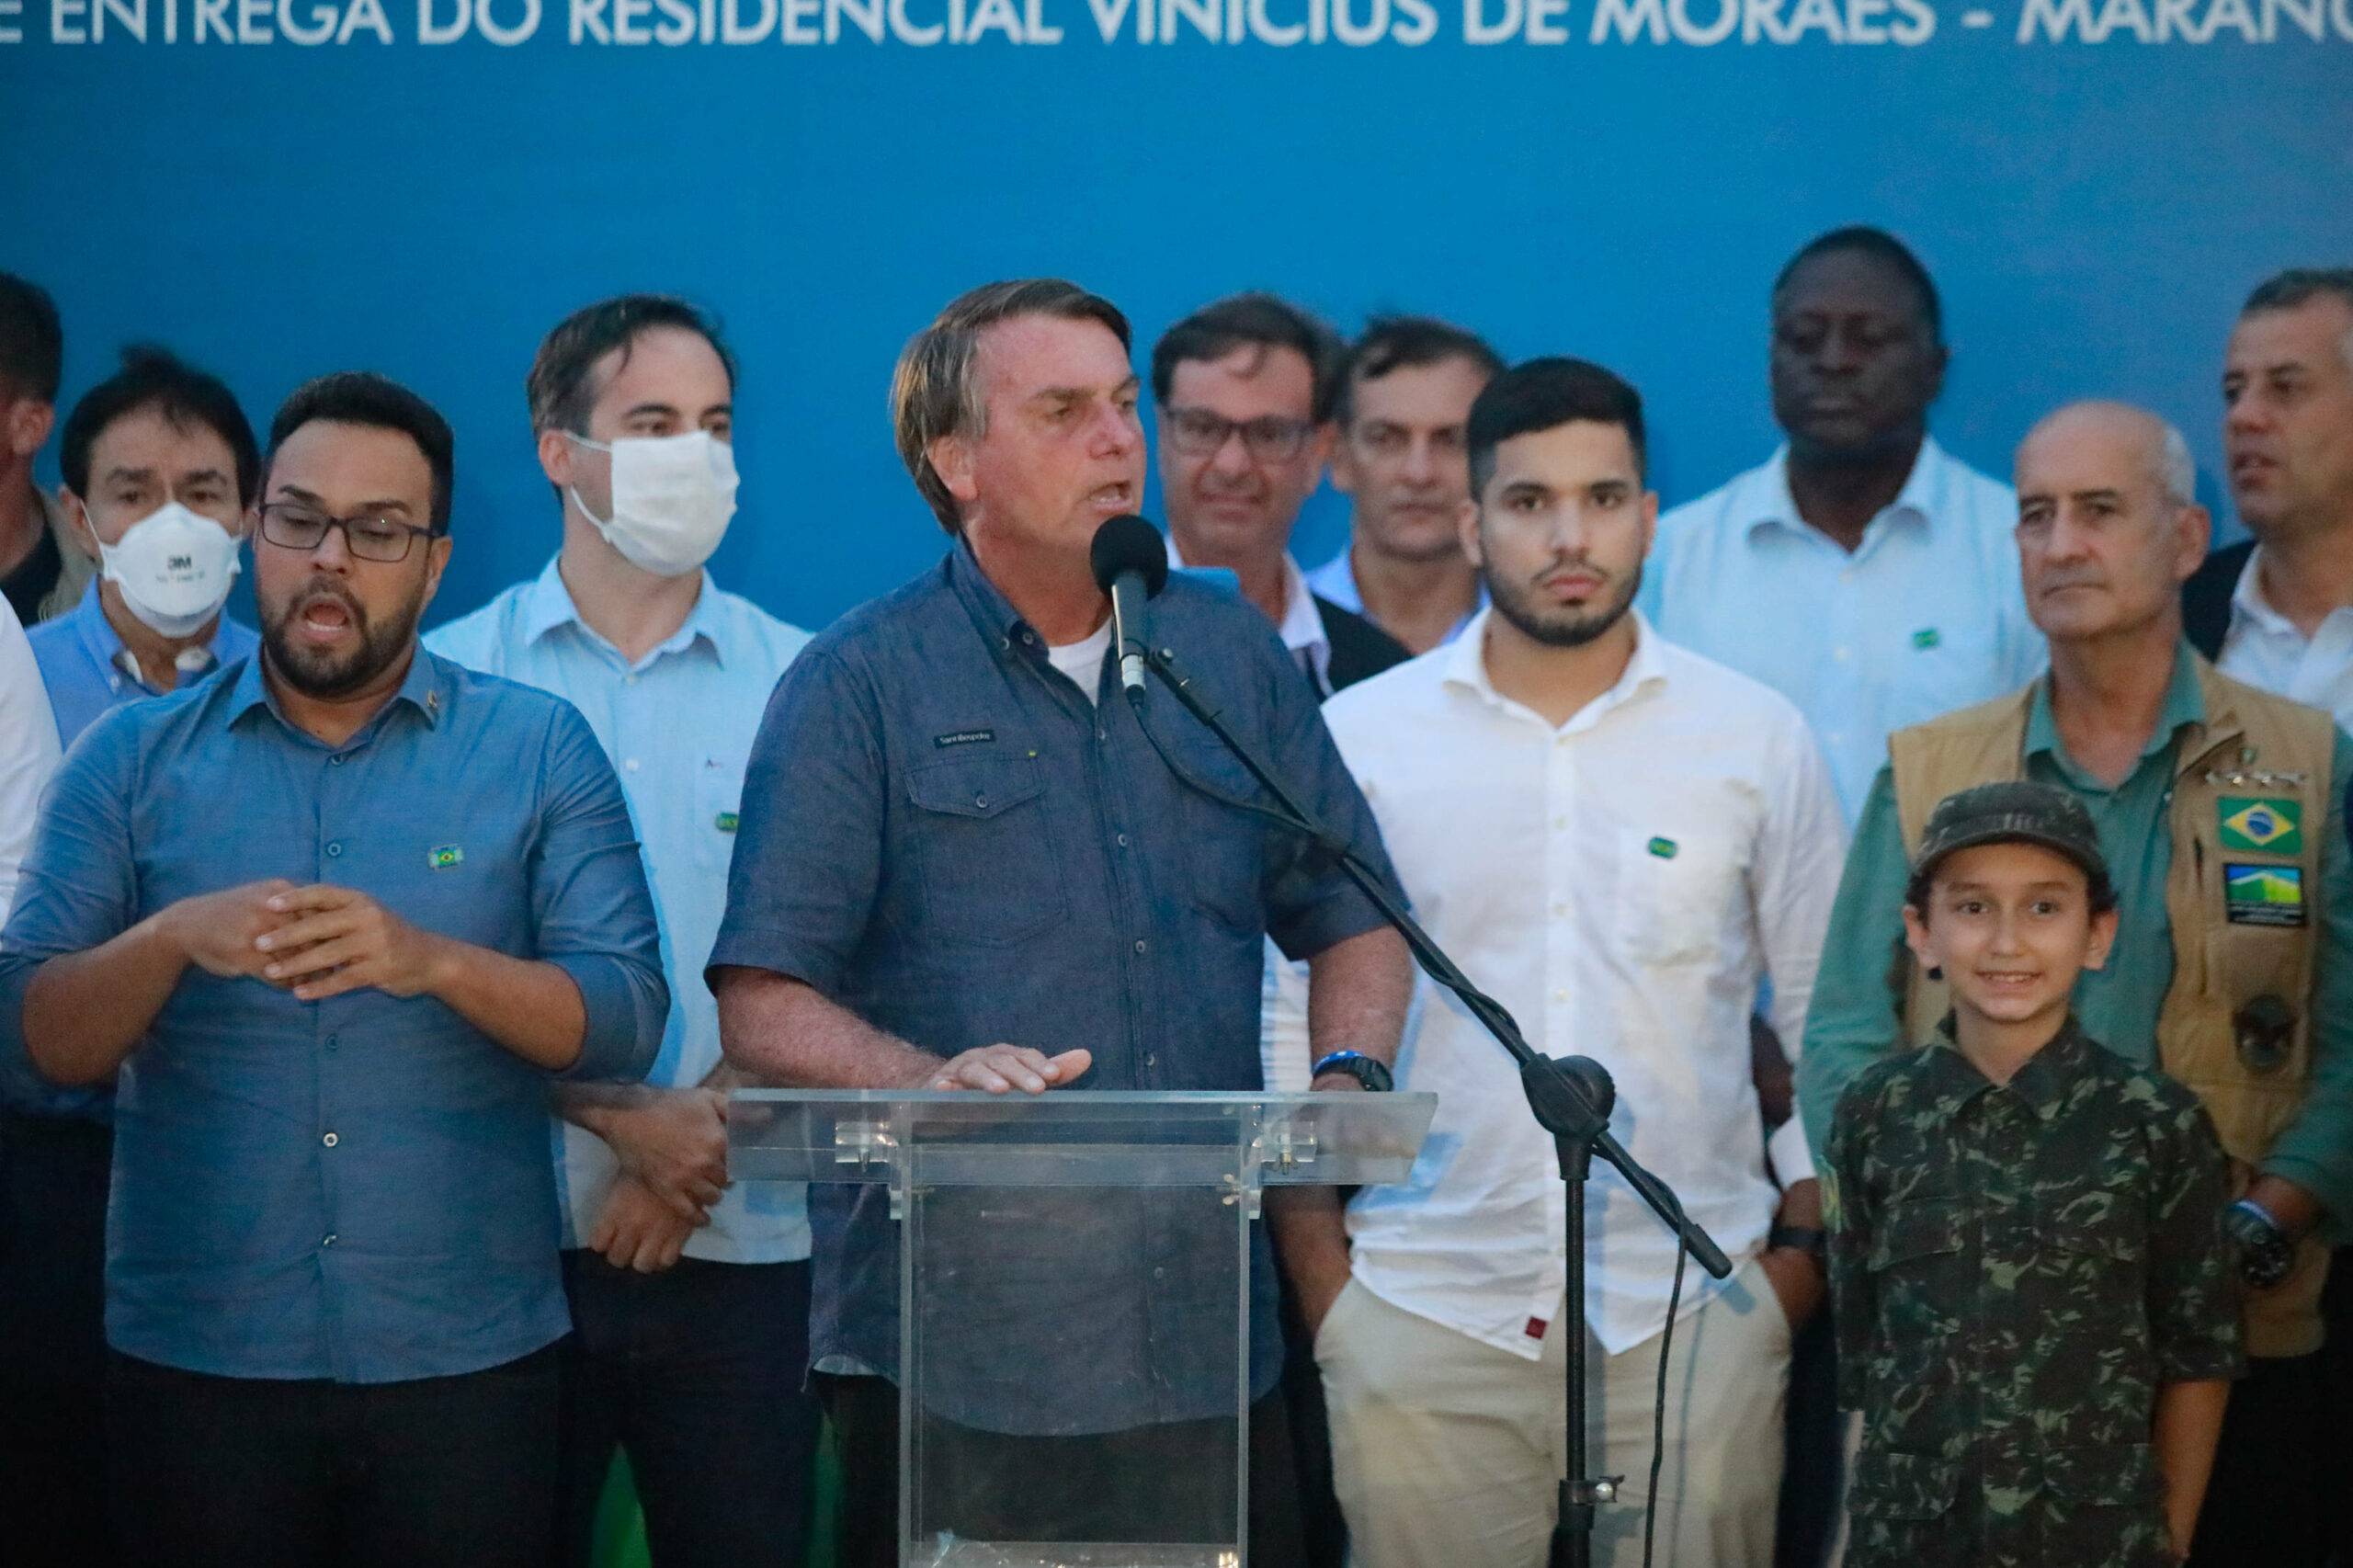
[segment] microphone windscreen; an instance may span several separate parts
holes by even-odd
[[[1134,571],[1141,574],[1147,597],[1155,596],[1164,588],[1169,573],[1165,543],[1157,528],[1140,517],[1131,514],[1113,517],[1101,525],[1093,540],[1090,552],[1092,572],[1097,584],[1107,592],[1114,579],[1124,572]]]

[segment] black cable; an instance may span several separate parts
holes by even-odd
[[[1665,1323],[1661,1338],[1654,1412],[1654,1448],[1647,1484],[1643,1561],[1643,1568],[1651,1568],[1658,1500],[1659,1484],[1663,1467],[1665,1413],[1669,1398],[1669,1361],[1671,1346],[1685,1276],[1688,1250],[1678,1245]],[[1677,1202],[1677,1219],[1682,1219],[1680,1204]]]

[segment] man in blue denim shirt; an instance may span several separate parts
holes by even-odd
[[[110,1455],[120,1529],[131,1562],[539,1564],[554,1519],[556,1392],[552,1343],[566,1331],[544,1109],[549,1076],[641,1076],[659,1046],[667,1008],[654,915],[620,785],[586,722],[553,697],[461,670],[416,648],[416,624],[447,561],[452,447],[446,423],[413,394],[376,377],[347,374],[301,388],[275,421],[254,562],[264,651],[186,690],[113,711],[91,729],[54,782],[0,951],[0,1017],[18,1026],[30,1067],[63,1085],[119,1080],[108,1270]]]
[[[822,633],[779,684],[750,762],[727,914],[711,961],[725,1052],[745,1071],[782,1084],[863,1088],[1248,1090],[1260,1086],[1257,1016],[1263,937],[1313,961],[1313,1028],[1319,1052],[1347,1046],[1384,1063],[1393,1053],[1411,983],[1404,945],[1343,876],[1289,835],[1181,784],[1155,751],[1230,795],[1252,793],[1245,775],[1162,692],[1143,722],[1116,693],[1104,599],[1087,565],[1095,529],[1138,504],[1145,460],[1126,321],[1113,306],[1066,283],[1038,280],[986,286],[952,303],[903,354],[892,392],[902,458],[956,544],[941,567]],[[1232,1412],[1233,1387],[1187,1371],[1201,1346],[1233,1331],[1195,1233],[1147,1204],[1102,1201],[1038,1247],[1037,1292],[948,1335],[949,1365],[926,1371],[926,1391],[957,1426],[999,1433],[983,1506],[1044,1499],[1063,1477],[1043,1432],[1162,1433]],[[858,1568],[895,1561],[897,1242],[881,1189],[824,1185],[811,1189],[817,1268],[811,1348],[847,1445],[848,1561]],[[1224,589],[1178,577],[1154,603],[1155,636],[1179,650],[1233,725],[1327,822],[1385,870],[1376,829],[1293,665],[1261,615]],[[1256,1562],[1288,1564],[1300,1555],[1275,1380],[1280,1357],[1267,1245],[1255,1236],[1251,1534]],[[1030,1507],[1033,1527],[1074,1531],[1093,1498]],[[1334,1072],[1318,1087],[1358,1086]]]

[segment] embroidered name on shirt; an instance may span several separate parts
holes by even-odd
[[[983,728],[954,732],[935,736],[935,746],[941,749],[973,744],[993,743],[995,738],[994,729]]]
[[[2225,797],[2218,804],[2222,846],[2226,849],[2251,850],[2285,856],[2301,854],[2301,802],[2290,799]]]
[[[2226,916],[2229,923],[2270,926],[2302,926],[2306,924],[2302,867],[2228,863],[2224,864]]]
[[[454,868],[462,863],[463,854],[461,846],[455,845],[447,845],[433,847],[428,853],[428,867],[437,871]]]

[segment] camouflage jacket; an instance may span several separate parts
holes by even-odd
[[[1863,1436],[1849,1490],[1854,1531],[1847,1566],[2129,1568],[2170,1562],[2151,1439],[2156,1393],[2162,1383],[2230,1377],[2239,1367],[2238,1307],[2222,1220],[2227,1165],[2206,1113],[2189,1090],[2106,1051],[2073,1021],[2003,1086],[1990,1082],[1943,1034],[1934,1044],[1882,1061],[1856,1080],[1837,1107],[1824,1161],[1841,1406],[1863,1412]]]

